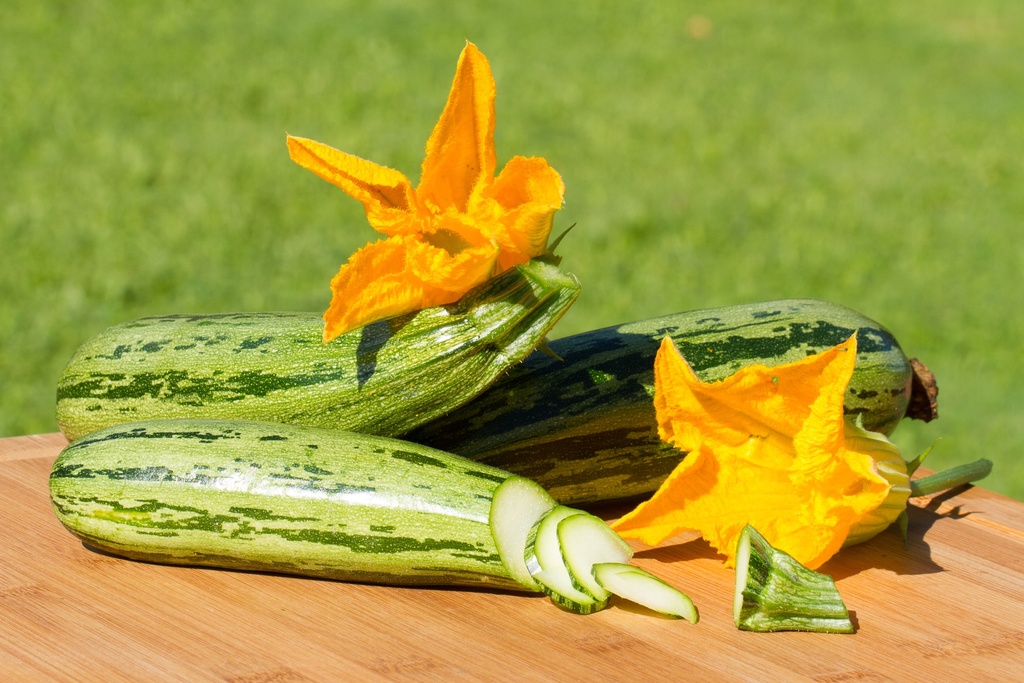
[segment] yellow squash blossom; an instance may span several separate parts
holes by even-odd
[[[305,138],[287,137],[290,158],[360,201],[373,228],[387,236],[356,251],[331,281],[332,299],[325,316],[324,342],[370,322],[458,300],[465,292],[501,272],[545,253],[554,213],[562,207],[564,186],[558,173],[542,158],[513,157],[496,178],[494,82],[487,58],[470,42],[460,56],[447,104],[428,141],[419,184],[415,189],[402,173]]]
[[[655,545],[686,530],[696,530],[733,565],[738,537],[749,523],[773,544],[813,570],[837,552],[849,538],[862,541],[888,526],[905,507],[910,492],[906,466],[897,448],[881,435],[867,432],[851,424],[843,416],[844,395],[856,361],[856,336],[826,351],[789,364],[772,367],[750,366],[719,382],[702,383],[669,339],[664,340],[655,361],[655,401],[660,438],[689,453],[653,496],[613,525],[620,535]]]

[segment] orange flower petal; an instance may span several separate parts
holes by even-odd
[[[419,236],[397,236],[370,244],[357,251],[340,269],[331,282],[332,296],[331,304],[324,315],[325,328],[323,337],[325,344],[344,333],[375,321],[409,313],[425,308],[453,303],[471,288],[491,277],[497,255],[497,248],[490,244],[464,249],[455,255],[426,242]]]
[[[479,223],[472,217],[450,210],[444,213],[433,216],[429,228],[425,228],[420,234],[426,242],[440,248],[444,249],[453,256],[465,249],[486,246],[497,248],[495,241],[491,236],[481,229]]]
[[[287,143],[291,158],[298,164],[337,186],[362,203],[372,227],[387,235],[414,233],[418,230],[415,192],[406,177],[400,172],[337,150],[327,145],[308,139],[288,136]]]
[[[456,73],[445,108],[428,141],[417,195],[430,207],[453,207],[462,212],[467,210],[470,197],[481,186],[492,181],[496,163],[496,158],[493,140],[495,117],[494,101],[496,88],[488,61],[475,45],[467,42],[458,62]]]
[[[816,416],[834,427],[842,416],[842,395],[822,397],[822,388],[846,381],[841,378],[848,371],[852,374],[853,356],[841,352],[840,347],[781,366],[751,365],[717,383],[702,383],[668,339],[662,345],[656,369],[666,374],[660,387],[663,397],[655,405],[666,412],[666,420],[659,419],[663,439],[673,442],[672,432],[681,429],[678,439],[687,437],[685,416],[701,412],[700,433],[702,439],[727,444],[741,443],[752,433],[766,435],[773,432],[791,439],[801,430],[810,416],[816,400],[832,399],[831,412]],[[840,352],[845,362],[836,366],[832,365]],[[676,445],[688,451],[691,445],[684,442]],[[678,412],[681,417],[674,418],[672,412]]]
[[[560,176],[543,158],[529,158],[517,156],[508,162],[486,194],[500,206],[498,221],[500,228],[494,232],[501,249],[500,265],[503,270],[543,254],[546,250],[555,212],[562,208],[565,187]]]
[[[327,343],[340,335],[374,321],[408,312],[411,303],[422,299],[422,284],[407,276],[406,254],[407,250],[406,237],[395,237],[369,244],[355,252],[341,268],[331,281],[332,299],[324,315],[325,325],[323,341]]]
[[[656,408],[661,438],[690,453],[650,499],[619,520],[614,526],[622,536],[655,545],[685,530],[696,530],[732,564],[737,540],[744,525],[752,524],[773,544],[813,570],[839,550],[854,524],[884,502],[891,486],[875,469],[871,440],[846,438],[847,425],[842,413],[842,401],[856,358],[856,336],[832,349],[800,361],[772,368],[748,367],[718,383],[701,382],[668,338],[663,342],[656,359]]]

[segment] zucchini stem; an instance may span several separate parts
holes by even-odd
[[[983,458],[973,462],[960,465],[921,478],[910,482],[911,497],[917,497],[929,495],[974,482],[988,476],[992,469],[992,461]]]

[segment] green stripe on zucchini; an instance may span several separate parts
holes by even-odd
[[[527,357],[580,294],[577,279],[540,260],[515,267],[466,294],[459,302],[372,324],[322,345],[323,320],[317,313],[245,313],[148,317],[109,328],[81,346],[58,379],[56,416],[61,430],[72,440],[106,426],[145,419],[191,417],[269,421],[342,429],[394,436],[457,407],[485,389],[510,366]]]
[[[658,438],[653,402],[653,362],[662,337],[669,335],[700,377],[706,381],[724,378],[744,366],[759,363],[771,366],[794,361],[842,342],[856,330],[858,337],[858,359],[845,404],[847,414],[870,430],[890,433],[904,416],[911,396],[912,366],[892,334],[876,322],[848,308],[818,300],[784,300],[693,311],[583,333],[549,343],[550,348],[562,361],[537,351],[472,402],[403,436],[408,438],[519,474],[540,483],[562,504],[572,505],[635,497],[652,493],[685,455]]]

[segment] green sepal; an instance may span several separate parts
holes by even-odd
[[[539,351],[559,362],[564,362],[564,359],[550,348],[547,337],[544,337],[538,344],[536,348]]]
[[[923,452],[916,456],[913,460],[907,461],[907,470],[908,476],[912,476],[924,461],[938,443],[939,439],[936,439],[933,443],[926,448]]]
[[[571,225],[557,237],[554,241],[550,243],[545,252],[536,258],[537,259],[556,266],[560,265],[562,258],[561,256],[554,253],[560,243],[567,234],[577,225],[575,223]]]

